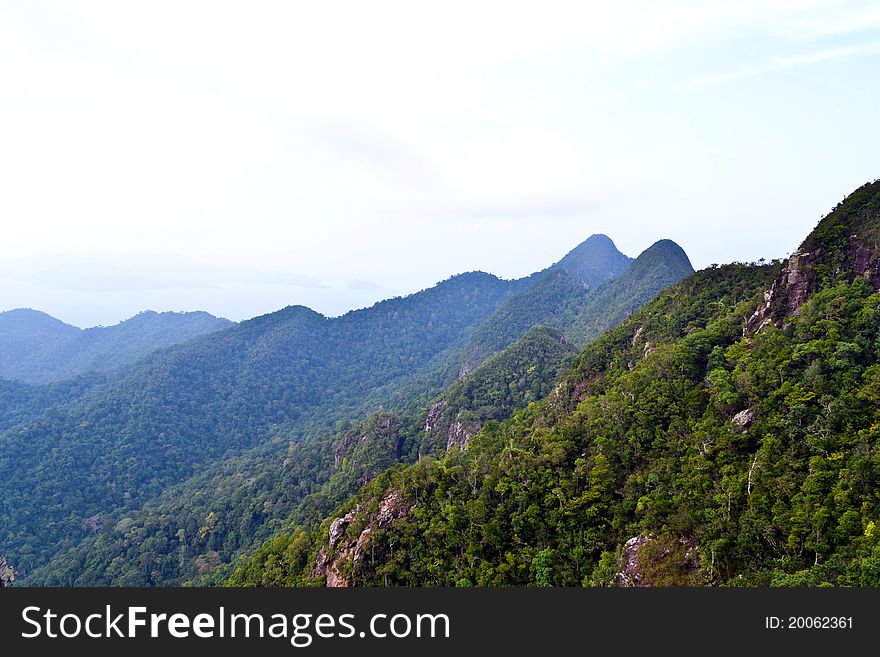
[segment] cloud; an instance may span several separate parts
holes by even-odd
[[[347,282],[348,289],[357,290],[376,290],[381,288],[376,282],[365,280],[359,279],[353,279]]]
[[[681,88],[694,89],[794,68],[802,67],[838,59],[867,56],[872,56],[880,54],[880,41],[849,46],[823,49],[805,53],[774,58],[766,62],[742,69],[693,77],[682,84]]]
[[[374,130],[370,130],[362,126],[324,123],[316,125],[311,131],[314,136],[330,146],[344,157],[356,160],[368,166],[383,170],[408,183],[423,183],[427,175],[424,165],[414,153],[391,138]]]
[[[123,262],[107,258],[84,258],[60,255],[41,258],[29,258],[8,262],[0,270],[0,274],[8,279],[46,288],[99,293],[107,292],[175,290],[209,290],[232,285],[264,285],[293,287],[305,289],[319,289],[329,287],[319,279],[310,275],[279,271],[263,271],[239,267],[218,267],[168,255],[140,256],[129,257]]]
[[[793,17],[783,23],[779,31],[781,35],[796,38],[815,38],[846,35],[880,29],[880,7],[875,5],[855,8],[819,11]]]

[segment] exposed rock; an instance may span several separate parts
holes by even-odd
[[[746,409],[736,414],[732,419],[733,424],[741,431],[745,432],[754,421],[754,412],[750,409]]]
[[[16,574],[13,568],[6,562],[5,558],[0,557],[0,588],[11,586],[16,578]]]
[[[880,258],[878,258],[878,245],[869,239],[864,239],[862,235],[854,234],[850,236],[850,247],[849,251],[851,259],[853,270],[856,274],[866,278],[871,282],[875,289],[880,289]],[[878,220],[875,216],[874,221]]]
[[[649,536],[639,535],[631,538],[624,544],[624,548],[622,569],[618,574],[619,587],[638,587],[642,586],[642,575],[639,570],[638,563],[639,548],[652,540]]]
[[[814,255],[808,252],[795,251],[789,258],[787,263],[771,286],[764,294],[764,301],[755,312],[748,321],[744,330],[744,335],[762,330],[771,323],[780,323],[783,318],[796,315],[810,294],[811,282],[805,271],[813,265]]]
[[[348,526],[354,519],[360,511],[360,507],[358,506],[344,516],[336,519],[332,522],[329,529],[328,544],[330,548],[335,548]]]
[[[383,527],[400,517],[404,515],[412,508],[412,504],[407,504],[403,499],[402,494],[396,490],[392,490],[385,496],[380,504],[376,519],[378,526]]]
[[[482,422],[474,421],[464,423],[460,421],[456,420],[447,434],[447,450],[457,446],[460,449],[464,449],[472,438],[479,432],[482,427]]]
[[[344,516],[336,519],[331,523],[328,534],[328,544],[319,550],[311,574],[312,578],[325,577],[327,587],[347,587],[356,585],[350,575],[344,574],[344,564],[355,565],[364,559],[373,531],[385,527],[407,515],[415,505],[405,500],[399,491],[392,490],[382,499],[374,517],[368,520],[367,526],[359,533],[356,539],[344,539],[345,533],[349,526],[357,520],[364,510],[359,504]]]
[[[644,346],[644,348],[643,357],[646,358],[655,351],[655,346],[650,342],[646,342]]]
[[[856,277],[863,277],[871,283],[875,290],[880,288],[880,187],[875,180],[856,191],[821,221],[819,225],[790,257],[765,295],[762,302],[746,324],[744,335],[761,331],[771,324],[782,327],[786,319],[797,315],[807,299],[818,287],[825,276],[852,280]]]
[[[445,442],[446,450],[456,447],[463,450],[468,443],[482,428],[482,423],[477,420],[472,420],[464,422],[450,417],[450,411],[447,400],[441,400],[433,405],[426,418],[424,431],[438,436]]]
[[[445,400],[441,400],[432,406],[427,415],[425,423],[424,431],[429,433],[437,431],[441,421],[445,419],[444,416],[449,403]]]
[[[93,534],[99,532],[103,525],[103,519],[101,514],[97,514],[93,516],[88,518],[83,521],[83,528]]]
[[[639,339],[644,333],[644,326],[640,325],[636,331],[631,341],[631,345],[634,346],[638,343]]]
[[[638,535],[628,540],[624,545],[621,569],[617,576],[618,586],[625,587],[684,586],[692,586],[709,583],[711,579],[702,569],[698,548],[685,539],[675,539],[667,537],[656,537],[652,535]]]

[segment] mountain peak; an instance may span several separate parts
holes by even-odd
[[[606,234],[594,234],[572,250],[551,268],[563,270],[589,287],[594,287],[620,274],[627,269],[632,260],[617,249],[614,243]]]
[[[649,247],[638,256],[630,269],[649,267],[663,266],[671,270],[680,278],[695,272],[686,253],[680,245],[669,239],[661,239]]]

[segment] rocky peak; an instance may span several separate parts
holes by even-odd
[[[797,315],[805,301],[825,283],[843,280],[850,281],[860,276],[866,278],[876,289],[880,289],[880,180],[863,186],[851,194],[828,214],[790,257],[769,289],[765,292],[763,301],[747,323],[743,334],[759,331],[771,324],[782,326],[787,318]]]

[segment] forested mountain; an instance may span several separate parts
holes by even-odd
[[[582,283],[586,288],[591,289],[623,273],[632,264],[632,259],[620,252],[610,238],[603,234],[595,234],[573,249],[558,262],[550,267],[549,271],[564,271],[572,277]]]
[[[137,504],[191,475],[200,466],[258,444],[280,425],[295,433],[310,424],[332,428],[334,417],[357,415],[411,375],[429,366],[457,343],[509,293],[514,284],[487,274],[473,273],[454,277],[428,290],[331,319],[302,307],[290,307],[156,353],[135,363],[73,403],[54,407],[36,420],[0,433],[0,544],[7,559],[24,575],[70,541],[78,540],[99,515]]]
[[[576,351],[562,331],[534,325],[583,313],[585,292],[616,303],[608,287],[631,262],[604,236],[593,236],[552,268],[517,281],[504,281],[483,273],[461,274],[425,291],[329,319],[303,307],[291,307],[156,353],[104,379],[68,383],[75,401],[60,404],[48,388],[16,388],[16,415],[25,421],[0,434],[0,547],[28,584],[178,584],[188,581],[216,581],[231,561],[292,522],[316,522],[386,468],[464,444],[486,421],[506,419],[515,408],[542,398]],[[458,366],[471,336],[498,322],[509,299],[525,294],[551,311],[528,315],[464,372]],[[665,283],[651,268],[638,267],[620,293]],[[547,289],[557,289],[557,299],[550,301]],[[585,278],[576,280],[563,265]],[[598,265],[587,262],[595,252]],[[621,296],[621,308],[632,302]]]
[[[22,424],[40,417],[56,404],[68,404],[84,395],[96,385],[106,381],[106,376],[97,374],[89,374],[61,382],[44,385],[34,385],[0,379],[0,431]]]
[[[671,240],[660,240],[644,251],[621,275],[610,280],[590,294],[574,316],[562,315],[555,325],[562,329],[571,340],[582,347],[606,331],[616,326],[636,310],[652,299],[662,290],[694,272],[688,257],[680,246]]]
[[[381,474],[316,528],[291,529],[264,547],[234,573],[231,584],[454,585],[880,585],[880,300],[880,180],[859,189],[828,215],[784,265],[731,265],[700,271],[671,288],[585,349],[547,397],[500,423],[490,422],[466,447]]]
[[[558,263],[531,277],[536,282],[507,299],[474,333],[464,353],[461,371],[467,372],[488,356],[502,349],[524,334],[530,327],[543,324],[559,328],[575,345],[582,346],[606,330],[616,325],[666,287],[694,271],[682,248],[670,240],[660,240],[633,260],[618,252],[612,241],[606,235],[594,235],[568,254]],[[591,263],[591,258],[606,264],[602,271]]]
[[[558,332],[540,326],[443,392],[425,407],[414,401],[409,411],[376,413],[359,422],[340,422],[335,430],[297,441],[276,436],[271,443],[210,467],[183,484],[171,488],[140,511],[110,515],[87,538],[30,575],[28,582],[37,585],[177,585],[187,581],[211,582],[228,570],[223,566],[290,524],[318,521],[374,477],[397,463],[414,463],[420,456],[443,453],[452,435],[461,440],[463,433],[452,430],[456,422],[508,417],[512,410],[548,393],[562,365],[569,362],[575,352]]]
[[[62,322],[44,313],[29,309],[17,309],[0,313],[0,378],[38,384],[60,381],[91,372],[107,372],[133,362],[157,349],[181,343],[195,337],[229,327],[233,323],[204,312],[162,312],[146,311],[116,325],[82,330]]]
[[[178,584],[224,573],[224,565],[289,523],[318,520],[391,464],[442,452],[452,443],[463,445],[488,420],[504,419],[517,407],[543,397],[576,350],[562,333],[549,328],[528,328],[559,313],[532,318],[497,344],[501,352],[438,394],[470,331],[489,322],[512,295],[535,288],[532,298],[540,301],[547,282],[560,275],[573,282],[571,299],[589,290],[562,269],[552,268],[518,281],[502,281],[479,273],[454,278],[437,288],[406,299],[396,299],[331,321],[303,308],[286,309],[147,360],[89,394],[86,401],[59,411],[55,421],[11,430],[8,439],[51,444],[53,430],[66,431],[70,423],[86,428],[71,448],[98,460],[98,473],[127,457],[126,476],[152,482],[155,487],[140,486],[131,502],[108,504],[120,472],[111,471],[95,501],[78,500],[77,524],[47,525],[46,536],[66,535],[69,539],[30,559],[16,555],[29,583],[70,584]],[[611,265],[603,275],[606,280],[629,258],[608,256],[609,239],[587,239]],[[332,425],[337,418],[353,417],[393,399],[394,414],[383,411],[362,421]],[[589,249],[580,247],[561,261],[586,272]],[[459,313],[464,299],[468,321],[450,328],[448,313]],[[114,445],[114,430],[133,437],[134,447]],[[130,404],[107,408],[108,397],[137,400],[133,412]],[[73,506],[58,495],[58,516],[71,513]],[[152,455],[152,468],[141,465],[133,450]],[[40,473],[22,477],[24,490],[40,481]],[[492,294],[465,290],[469,284],[491,286]],[[160,467],[173,449],[176,468]],[[158,495],[140,512],[135,501]],[[27,549],[44,541],[39,538],[23,543]],[[173,394],[185,380],[191,389]],[[298,391],[312,396],[303,400],[291,396]],[[36,567],[53,555],[57,555],[46,568]],[[212,437],[205,450],[197,438]],[[427,350],[405,357],[407,348]],[[223,379],[223,363],[234,372]],[[188,470],[196,474],[178,485]],[[594,266],[590,281],[599,281]],[[235,343],[248,354],[237,354]]]

